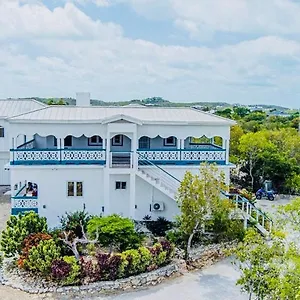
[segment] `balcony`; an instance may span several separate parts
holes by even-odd
[[[169,164],[182,165],[199,164],[203,162],[207,162],[221,164],[226,164],[226,150],[219,148],[214,148],[210,149],[189,149],[167,150],[163,150],[159,149],[153,150],[154,149],[148,150],[138,150],[138,155],[139,163],[142,163],[142,161],[147,160],[155,164]]]
[[[105,165],[105,149],[41,149],[21,149],[11,149],[12,156],[11,165],[45,165],[49,164],[52,165],[60,164],[64,165],[71,164],[75,165],[86,164],[94,164]]]
[[[11,197],[11,214],[14,215],[28,211],[33,211],[37,213],[38,213],[38,193],[37,184],[33,189],[29,189],[26,183],[25,183],[15,195]]]

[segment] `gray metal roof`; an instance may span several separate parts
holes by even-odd
[[[164,124],[168,123],[181,124],[196,124],[219,125],[232,125],[236,123],[231,120],[190,108],[170,108],[148,107],[136,107],[132,106],[114,107],[100,107],[94,106],[88,107],[66,106],[46,106],[44,108],[9,118],[10,122],[33,122],[37,123],[44,122],[50,123],[71,122],[75,123],[82,122],[89,123],[93,122],[104,123],[120,119],[127,119],[128,121],[137,122],[143,124]]]
[[[0,100],[0,118],[5,118],[25,113],[38,109],[46,107],[46,105],[39,102],[35,100],[29,99],[7,99],[5,100]]]

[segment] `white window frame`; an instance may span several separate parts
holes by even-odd
[[[84,182],[82,181],[67,181],[67,197],[83,197],[83,192],[84,190],[83,185],[84,187]],[[69,183],[73,183],[74,184],[74,188],[73,189],[74,195],[69,195],[69,188],[68,190]],[[78,183],[81,183],[82,189],[81,194],[82,192],[82,195],[78,195],[77,186]]]
[[[112,146],[123,146],[123,135],[121,134],[117,134],[119,135],[115,135],[112,139]],[[118,142],[116,142],[115,138],[117,137],[115,136],[120,136],[120,141]]]
[[[164,146],[176,146],[176,137],[175,136],[171,136],[167,138],[164,138]],[[173,142],[172,143],[168,143],[167,140],[168,139],[170,138],[173,138]]]
[[[144,136],[140,138],[139,141],[139,149],[144,149],[142,150],[150,149],[150,138],[146,136]],[[145,146],[147,147],[142,147]],[[143,140],[144,139],[146,140]]]
[[[93,136],[88,138],[88,145],[91,146],[102,146],[103,144],[103,140],[100,136],[96,135]],[[97,142],[92,142],[92,138],[95,137],[97,138]]]
[[[115,190],[126,190],[127,188],[127,182],[125,181],[121,181],[117,180],[116,182],[115,180]],[[117,188],[117,183],[120,183],[120,188]],[[125,188],[123,188],[123,183],[125,183]]]
[[[0,138],[4,138],[5,136],[5,130],[3,126],[0,126]]]

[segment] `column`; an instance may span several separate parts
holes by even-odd
[[[135,200],[136,182],[136,176],[135,172],[131,172],[130,177],[130,205],[129,214],[131,219],[135,219]]]
[[[9,148],[13,151],[10,151],[10,161],[13,162],[14,162],[14,159],[15,155],[14,150],[16,149],[15,146],[15,138],[12,138],[11,143],[11,147]]]
[[[104,215],[109,215],[110,213],[110,198],[109,200],[110,194],[110,177],[109,170],[108,168],[104,168],[104,182],[103,189],[104,207]]]
[[[226,139],[226,164],[230,163],[229,162],[229,156],[230,144],[230,140],[228,139]]]
[[[106,167],[108,167],[109,169],[110,165],[110,150],[111,142],[110,137],[110,133],[107,129],[107,133],[106,142],[107,143],[106,150]]]
[[[138,165],[138,161],[137,150],[138,146],[137,135],[136,130],[134,133],[133,131],[131,143],[132,159],[132,167],[135,169],[137,169]]]

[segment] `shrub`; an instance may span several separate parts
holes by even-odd
[[[121,253],[125,256],[125,257],[128,263],[127,267],[125,271],[126,275],[128,276],[137,274],[143,271],[141,268],[141,254],[138,250],[134,249],[130,249],[132,250],[127,250]]]
[[[101,246],[108,247],[117,247],[121,251],[128,249],[134,249],[138,248],[141,244],[142,240],[142,236],[134,231],[134,224],[131,220],[127,218],[123,218],[117,215],[113,215],[105,217],[94,217],[88,222],[87,231],[90,236],[95,237],[98,230],[99,236],[99,242]]]
[[[140,266],[141,272],[144,272],[151,263],[152,261],[152,256],[150,250],[145,247],[139,247],[138,250],[140,254]]]
[[[172,229],[173,225],[173,223],[165,218],[163,217],[158,217],[156,221],[148,220],[148,217],[150,216],[145,216],[144,219],[146,228],[155,236],[161,237],[166,235],[166,231]]]
[[[36,271],[40,272],[44,275],[46,275],[50,274],[52,262],[55,260],[59,259],[61,254],[59,246],[58,247],[54,241],[55,240],[49,239],[51,240],[44,240],[39,243],[36,247],[34,246],[30,249],[28,254],[28,258],[24,260],[24,267],[29,270],[32,271]]]
[[[157,266],[160,266],[165,264],[166,263],[167,253],[166,251],[163,251],[162,245],[158,243],[157,242],[154,246],[149,249],[152,255],[152,263]]]
[[[1,241],[1,249],[6,257],[12,257],[17,254],[21,254],[23,240],[29,235],[33,233],[47,233],[47,225],[46,218],[40,217],[37,213],[33,212],[27,212],[16,216],[11,216],[7,223],[5,230],[2,232]]]
[[[78,211],[71,213],[67,213],[63,216],[60,218],[61,226],[63,231],[72,231],[77,237],[82,238],[82,230],[81,225],[82,225],[85,232],[87,229],[87,225],[89,221],[92,217],[88,213],[83,210],[84,211]]]
[[[71,265],[66,262],[62,259],[57,259],[59,260],[54,260],[51,265],[51,276],[54,280],[61,281],[65,279],[69,274],[71,270]]]
[[[31,248],[35,246],[35,247],[43,240],[49,240],[52,238],[51,235],[50,235],[46,233],[34,233],[32,234],[31,234],[25,238],[22,244],[22,251],[19,259],[18,260],[18,266],[21,268],[25,267],[24,266],[24,260],[28,258],[29,252]]]
[[[87,259],[82,257],[80,261],[81,267],[81,271],[82,277],[86,278],[88,282],[93,282],[103,280],[116,280],[117,278],[121,278],[125,276],[126,272],[126,268],[128,264],[128,262],[125,255],[121,254],[113,254],[115,255],[104,253],[98,253],[96,256],[94,261],[91,259]]]
[[[175,248],[173,244],[167,240],[161,240],[160,243],[162,247],[162,249],[165,253],[166,251],[166,262],[169,263],[173,257],[174,255]]]
[[[69,273],[65,279],[62,282],[63,285],[72,285],[77,284],[80,282],[80,278],[81,270],[80,266],[78,262],[74,256],[65,256],[62,260],[70,265],[70,269]]]

